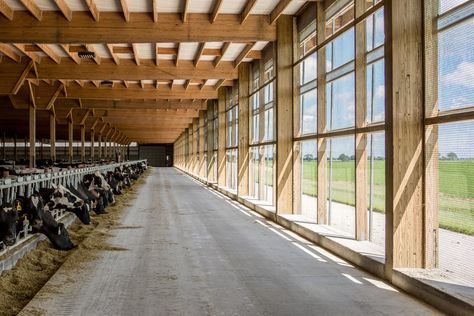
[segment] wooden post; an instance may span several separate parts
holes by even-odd
[[[237,192],[239,196],[249,196],[249,102],[250,78],[249,63],[241,63],[238,68],[238,73],[239,79],[238,84],[239,94],[238,98],[239,105],[238,122],[239,126],[238,131],[238,163],[237,186]]]
[[[36,113],[36,109],[33,101],[29,106],[29,140],[30,144],[29,149],[29,167],[31,168],[35,168],[36,164]],[[26,148],[25,146],[25,150],[26,152]]]
[[[199,143],[199,171],[199,175],[202,179],[206,179],[207,178],[206,165],[204,148],[205,148],[204,144],[205,140],[204,135],[205,123],[204,125],[205,120],[205,116],[207,115],[206,111],[200,111],[199,118],[199,127],[200,131],[199,138],[200,136]]]
[[[95,130],[93,129],[91,129],[90,134],[90,155],[92,163],[96,162],[95,161]]]
[[[56,119],[54,111],[49,113],[50,125],[50,158],[53,162],[56,161]]]
[[[355,158],[356,162],[355,183],[356,210],[355,217],[355,238],[358,240],[367,240],[369,235],[368,228],[367,201],[367,171],[368,167],[367,142],[367,133],[357,133],[355,136]],[[356,90],[355,98],[356,128],[362,128],[367,126],[366,82],[366,23],[357,23],[355,30],[355,78]],[[355,0],[355,8],[356,18],[366,12],[367,0]]]
[[[318,157],[317,170],[317,224],[328,224],[327,195],[328,186],[327,171],[327,138],[319,138],[317,141],[317,153]],[[327,131],[326,112],[326,67],[325,63],[326,57],[326,50],[323,46],[318,52],[317,65],[317,105],[318,133],[323,133]],[[325,21],[324,2],[317,2],[317,30],[318,28],[317,40],[318,44],[324,43],[325,37]]]
[[[226,95],[227,91],[225,86],[218,89],[218,156],[217,160],[218,168],[218,177],[217,181],[219,186],[224,187],[226,186],[226,150],[225,152],[226,144]]]
[[[17,160],[17,134],[15,134],[14,137],[14,149],[13,153],[15,164]]]
[[[277,109],[277,167],[276,172],[277,176],[276,191],[276,208],[278,213],[282,213],[291,214],[293,206],[293,192],[292,184],[293,176],[292,172],[293,146],[293,130],[292,126],[293,116],[293,75],[292,71],[293,65],[293,17],[282,15],[277,22],[277,61],[276,98],[278,106]]]
[[[424,264],[424,255],[423,190],[423,138],[424,134],[423,125],[423,0],[386,0],[384,9],[386,42],[385,55],[386,137],[386,260],[386,270],[387,278],[391,280],[393,268],[421,268]]]
[[[99,133],[98,138],[98,160],[100,161],[102,157],[102,135],[103,134]]]
[[[193,174],[198,175],[199,175],[199,153],[198,140],[198,136],[199,136],[197,132],[199,128],[199,118],[194,118],[193,121],[193,158],[194,156],[193,163]]]
[[[84,162],[85,162],[85,134],[86,136],[85,129],[85,125],[81,125],[80,127],[81,135],[81,161]]]
[[[73,155],[74,157],[73,150],[73,122],[71,117],[69,117],[68,122],[68,135],[69,145],[68,158],[69,162],[73,163]]]
[[[27,149],[28,145],[28,140],[26,136],[24,138],[24,160],[26,161],[28,158],[28,153]]]
[[[216,180],[214,176],[214,164],[217,162],[213,160],[214,137],[213,120],[213,115],[216,105],[217,107],[216,101],[212,100],[208,101],[207,120],[207,126],[205,127],[207,130],[207,167],[208,181],[215,182]],[[180,135],[180,157],[182,154],[182,149],[183,151],[182,142],[183,135]]]

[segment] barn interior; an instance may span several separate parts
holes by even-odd
[[[69,309],[70,315],[93,313],[99,305],[104,314],[260,314],[303,315],[442,314],[472,315],[474,311],[474,1],[463,0],[0,0],[0,165],[4,178],[49,173],[52,167],[80,168],[147,161],[152,170],[123,217],[123,225],[142,228],[119,232],[113,239],[115,246],[133,250],[102,255],[97,272],[84,268],[84,278],[44,301],[41,290],[23,310],[25,316],[39,308],[48,314]],[[99,289],[105,290],[97,299],[89,297]],[[0,178],[1,190],[9,185]]]

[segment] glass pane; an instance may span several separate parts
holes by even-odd
[[[318,90],[314,89],[300,96],[301,112],[301,134],[317,133],[317,91]]]
[[[354,18],[354,4],[352,0],[350,4],[349,4],[338,12],[326,22],[326,37],[328,37],[336,32],[343,27],[351,22]]]
[[[439,110],[442,111],[470,106],[474,106],[474,48],[474,19],[470,19],[465,22],[441,32],[439,35],[439,64],[438,68],[439,76],[439,89],[438,93],[439,99]]]
[[[439,265],[445,271],[451,271],[458,279],[463,280],[472,285],[474,281],[474,261],[469,259],[465,254],[471,254],[474,247],[474,121],[438,125],[438,145],[439,151],[438,155],[439,207]],[[437,182],[428,179],[429,183]]]
[[[339,36],[327,45],[327,49],[326,54],[327,54],[326,61],[327,61],[326,70],[330,71],[339,67],[353,60],[354,60],[354,29],[353,27]]]
[[[328,198],[329,224],[352,237],[356,236],[355,235],[355,163],[354,136],[349,136],[345,137],[328,139]]]
[[[266,110],[264,114],[265,116],[265,130],[264,141],[268,141],[273,140],[273,108],[269,108],[271,109]]]
[[[367,135],[367,160],[368,158],[367,165],[367,200],[369,224],[369,240],[383,247],[385,243],[385,137],[384,133],[375,133]]]
[[[317,141],[315,140],[301,142],[301,173],[300,177],[301,191],[301,214],[309,220],[316,222],[317,218]]]
[[[259,152],[257,147],[251,147],[250,150],[250,160],[249,181],[249,195],[253,197],[258,199],[259,197]]]
[[[384,9],[382,8],[370,16],[366,20],[366,41],[367,51],[370,51],[384,44],[385,35],[384,32]]]
[[[385,103],[385,97],[384,60],[380,60],[380,61],[367,65],[367,82],[366,80],[367,88],[367,121],[370,123],[376,122],[380,122],[384,121]]]
[[[265,183],[264,184],[264,200],[269,203],[273,205],[273,190],[274,188],[273,183],[274,153],[274,145],[268,145],[264,147],[264,175],[265,173],[264,179]]]
[[[439,0],[439,10],[440,14],[441,14],[460,5],[469,1],[470,0]]]
[[[355,97],[354,84],[355,86],[354,72],[331,82],[327,86],[327,94],[331,94],[326,100],[328,119],[328,125],[330,130],[334,130],[339,129],[353,127],[355,122]]]
[[[317,56],[316,52],[315,52],[303,60],[300,64],[300,85],[303,85],[316,79],[317,73]]]

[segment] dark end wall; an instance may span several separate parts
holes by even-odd
[[[154,167],[173,167],[173,144],[148,144],[146,145],[139,145],[139,159],[147,159],[149,164]]]

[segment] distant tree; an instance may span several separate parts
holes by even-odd
[[[348,156],[343,153],[344,154],[340,154],[340,157],[339,155],[338,160],[343,161],[348,161],[350,160],[349,156]]]
[[[447,157],[448,160],[458,160],[458,155],[457,157],[456,153],[452,152],[449,152],[446,157]]]
[[[355,160],[355,155],[351,155],[350,158],[350,160]]]
[[[303,159],[306,160],[313,160],[314,158],[312,154],[307,154],[305,155],[304,155]]]

